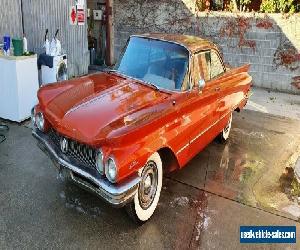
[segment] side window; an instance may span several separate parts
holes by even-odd
[[[193,84],[197,84],[200,79],[205,79],[203,80],[208,81],[218,76],[224,72],[224,69],[221,61],[218,55],[215,51],[211,50],[212,51],[204,51],[197,54],[195,54],[193,62],[193,77],[194,81]]]
[[[207,61],[207,58],[210,57],[210,52],[206,51],[207,52],[201,52],[197,54],[195,54],[194,59],[194,66],[193,70],[194,80],[194,84],[198,84],[197,83],[200,79],[204,79],[206,81],[210,80],[210,68],[209,70],[210,63],[208,66]]]
[[[199,54],[196,54],[193,58],[193,64],[192,73],[192,77],[193,81],[192,82],[192,86],[190,86],[190,88],[193,88],[193,86],[197,86],[198,82],[201,78],[201,75],[199,67],[199,59],[198,61]]]
[[[223,73],[224,73],[224,69],[221,61],[218,55],[215,51],[211,51],[210,56],[210,79],[212,79],[218,76]],[[207,64],[209,64],[209,61],[207,61]]]
[[[202,72],[202,79],[204,79],[206,81],[210,80],[210,63],[207,63],[209,58],[210,58],[210,53],[211,52],[207,51],[200,54],[199,55],[199,66]]]

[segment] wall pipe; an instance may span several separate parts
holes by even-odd
[[[114,46],[113,21],[113,0],[106,0],[106,18],[107,22],[106,29],[106,64],[107,66],[111,66],[114,65]]]

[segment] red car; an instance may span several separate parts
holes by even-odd
[[[158,203],[162,186],[163,173],[181,168],[215,138],[225,142],[229,135],[232,118],[232,112],[241,110],[247,101],[252,79],[247,72],[249,65],[231,69],[225,67],[219,49],[211,42],[194,36],[163,34],[146,34],[131,36],[119,63],[111,70],[41,87],[38,93],[39,102],[32,110],[34,128],[32,133],[41,147],[50,157],[60,171],[84,188],[92,191],[111,204],[117,206],[125,206],[128,213],[135,221],[141,223],[147,221],[152,215]]]

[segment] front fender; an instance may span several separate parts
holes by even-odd
[[[125,147],[115,148],[111,150],[110,154],[114,156],[116,163],[118,167],[118,175],[117,182],[122,181],[122,180],[136,172],[145,165],[149,157],[155,152],[157,152],[163,148],[169,148],[173,152],[175,152],[167,139],[160,131],[154,133],[143,138],[139,141],[131,145]]]

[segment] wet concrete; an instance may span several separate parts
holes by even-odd
[[[264,249],[299,249],[300,245],[239,245],[239,225],[296,225],[299,239],[299,228],[300,207],[296,201],[281,190],[279,180],[286,167],[292,167],[299,155],[300,135],[299,121],[247,110],[239,114],[235,112],[231,137],[227,145],[221,145],[214,142],[198,155],[183,169],[165,177],[161,198],[156,212],[149,222],[140,227],[133,224],[122,209],[114,209],[91,194],[63,180],[58,176],[50,161],[37,147],[28,128],[9,123],[10,131],[6,133],[7,140],[0,145],[0,249],[33,248],[86,248],[97,249],[102,248],[161,249],[165,248],[186,249],[251,249],[255,248]]]
[[[300,130],[299,121],[284,118],[252,111],[245,111],[240,114],[236,115],[234,120],[229,142],[223,145],[213,142],[203,152],[199,154],[182,170],[170,175],[171,178],[217,195],[245,204],[286,216],[290,217],[295,220],[299,218],[298,213],[286,213],[286,207],[294,204],[280,189],[280,185],[279,180],[286,167],[293,167],[300,153]]]

